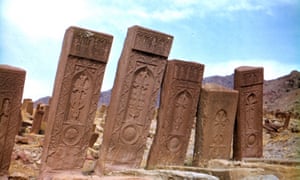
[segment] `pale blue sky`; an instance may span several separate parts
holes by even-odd
[[[179,59],[197,62],[205,64],[205,77],[213,75],[229,75],[233,73],[235,68],[242,65],[259,66],[265,66],[265,79],[273,79],[289,73],[293,70],[300,70],[300,1],[296,0],[159,0],[131,0],[127,1],[107,0],[1,0],[0,5],[0,24],[0,63],[20,67],[27,71],[24,94],[23,98],[31,98],[35,100],[41,97],[51,95],[64,33],[69,26],[77,26],[114,35],[112,48],[105,74],[102,90],[107,90],[112,87],[119,57],[121,53],[128,26],[139,25],[173,35],[174,40],[169,59]]]

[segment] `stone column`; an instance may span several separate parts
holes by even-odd
[[[264,80],[263,69],[262,67],[249,67],[243,66],[235,69],[234,82],[234,89],[239,90],[239,98],[235,128],[234,141],[234,159],[239,160],[245,157],[262,157],[263,147],[262,141],[263,135],[262,136],[263,110],[263,84]]]
[[[98,101],[103,77],[111,46],[113,37],[109,35],[89,30],[76,27],[69,27],[65,35],[60,58],[56,75],[55,83],[49,113],[42,157],[42,167],[41,169],[42,179],[46,173],[62,171],[77,171],[81,169],[83,165],[91,134]]]
[[[41,107],[44,112],[42,118],[41,124],[41,128],[40,129],[42,134],[44,134],[47,126],[47,124],[49,113],[49,107],[51,107],[47,104],[42,104]]]
[[[25,113],[28,113],[29,115],[33,115],[33,104],[34,104],[32,100],[33,99],[25,98],[27,99],[23,99],[22,107],[22,111]]]
[[[15,143],[15,137],[18,133],[20,121],[20,113],[23,90],[26,72],[24,70],[14,67],[6,65],[0,65],[0,180],[2,176],[3,176],[8,174],[8,170],[10,165],[12,151]]]
[[[230,159],[234,126],[234,121],[235,121],[238,98],[238,91],[229,89],[216,84],[205,84],[202,88],[200,98],[200,102],[198,108],[198,112],[196,124],[196,130],[193,163],[194,166],[200,166],[205,167],[208,160],[213,159]]]
[[[31,133],[38,134],[39,134],[39,132],[41,128],[42,119],[44,115],[45,112],[44,111],[41,105],[42,104],[38,104],[36,108],[33,120],[32,126]]]
[[[129,28],[122,53],[119,62],[116,77],[113,88],[104,129],[103,140],[100,151],[99,158],[95,169],[97,174],[101,174],[115,170],[121,170],[127,168],[136,168],[140,166],[145,148],[147,136],[149,132],[151,120],[154,112],[158,94],[161,84],[173,38],[172,36],[137,26]]]
[[[185,159],[192,127],[196,114],[199,96],[203,77],[204,65],[196,63],[188,62],[177,60],[173,60],[168,62],[160,97],[160,106],[158,114],[156,134],[152,145],[150,151],[147,164],[147,168],[155,168],[156,166],[171,165],[183,165]]]

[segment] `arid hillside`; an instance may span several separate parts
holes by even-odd
[[[300,111],[300,72],[298,71],[292,71],[290,74],[273,80],[267,81],[265,81],[264,86],[264,109],[269,112],[278,110],[283,111],[288,111],[292,112],[296,115],[297,113],[299,117]]]

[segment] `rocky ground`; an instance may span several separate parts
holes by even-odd
[[[276,164],[284,162],[290,166],[295,168],[299,168],[300,160],[300,119],[291,119],[291,120],[287,129],[282,129],[277,132],[271,132],[264,128],[263,135],[263,142],[264,146],[263,151],[264,155],[263,160],[269,164]],[[10,168],[10,179],[37,179],[41,163],[41,157],[43,145],[43,135],[30,134],[28,128],[23,135],[16,137],[16,142],[12,156],[12,160]],[[101,113],[99,118],[99,112],[95,122],[97,124],[96,128],[96,132],[100,134],[100,135],[93,147],[89,149],[86,157],[86,161],[83,170],[84,174],[91,174],[95,165],[97,159],[102,137],[103,129],[103,113]],[[194,139],[193,134],[191,136],[189,149],[187,153],[186,162],[185,161],[186,166],[182,167],[175,167],[166,172],[166,177],[169,177],[168,173],[176,173],[179,169],[180,172],[193,171],[203,172],[209,174],[207,169],[201,170],[191,166]],[[147,148],[142,166],[145,166],[147,154],[151,144],[155,129],[155,121],[154,119],[151,128],[151,132],[148,139]],[[161,171],[148,172],[132,171],[132,173],[141,177],[146,176],[144,173],[148,174],[147,177],[159,177],[154,174],[164,173]],[[225,162],[221,163],[223,168],[235,167],[233,168],[235,169],[241,168],[241,165],[234,165],[233,161]],[[277,124],[283,123],[281,119],[277,119],[269,116],[268,118],[274,123]],[[124,177],[130,175],[130,172],[122,172]],[[213,169],[221,164],[216,165],[212,164],[209,168]],[[121,172],[112,175],[120,176]],[[247,171],[249,176],[250,171]],[[238,172],[244,172],[242,170]]]

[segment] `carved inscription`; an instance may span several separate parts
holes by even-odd
[[[158,165],[182,165],[184,161],[192,126],[196,113],[204,67],[204,65],[195,63],[177,60],[168,61],[167,71],[166,71],[161,94],[161,104],[158,117],[158,125],[155,138],[150,151],[147,164],[147,168],[153,168]],[[188,73],[192,69],[198,72]],[[201,77],[195,77],[195,74],[199,75]]]
[[[235,70],[235,89],[239,90],[240,94],[239,100],[238,113],[236,124],[236,129],[234,143],[234,158],[239,160],[245,157],[262,157],[262,108],[263,74],[263,68],[249,67],[240,67]]]
[[[148,52],[154,54],[166,57],[168,56],[171,47],[172,39],[174,39],[170,36],[165,34],[155,32],[151,32],[142,30],[137,30],[133,48],[134,49],[139,50],[144,52]]]
[[[142,161],[149,129],[154,111],[157,98],[166,65],[167,57],[169,53],[172,41],[172,36],[157,32],[138,26],[132,26],[128,31],[125,43],[118,67],[111,98],[110,104],[108,108],[107,117],[104,129],[103,140],[101,147],[98,161],[95,170],[97,174],[107,173],[113,170],[120,170],[128,168],[135,168],[139,167]]]
[[[74,27],[70,27],[65,34],[64,44],[56,77],[55,86],[50,106],[42,160],[42,168],[41,177],[55,170],[71,170],[78,171],[83,165],[90,137],[92,134],[92,128],[98,101],[100,94],[100,90],[106,64],[112,41],[112,36],[106,35],[101,33]]]
[[[112,43],[112,38],[109,36],[104,35],[99,33],[88,30],[81,30],[73,29],[74,33],[73,34],[73,41],[71,47],[70,54],[76,56],[99,61],[106,62],[108,58],[110,50],[110,47]]]
[[[10,165],[12,150],[13,150],[14,142],[15,137],[19,129],[20,115],[21,101],[22,97],[25,78],[25,71],[21,69],[10,66],[4,65],[0,65],[0,176],[8,174],[8,170]]]
[[[202,71],[201,67],[197,67],[181,65],[176,65],[176,69],[175,74],[176,79],[178,79],[190,81],[197,82],[201,81],[202,77],[201,75]]]

